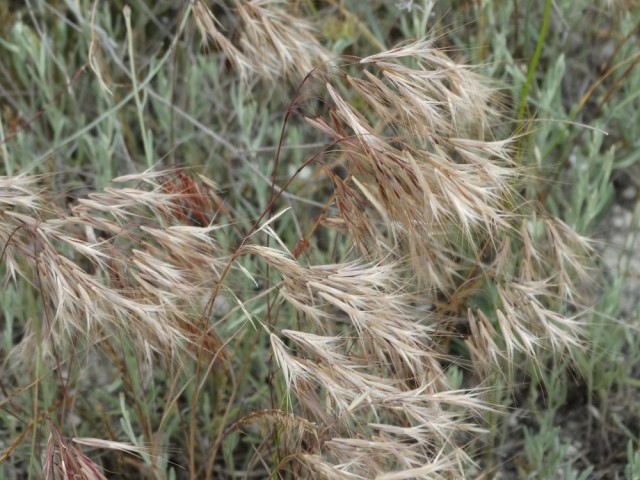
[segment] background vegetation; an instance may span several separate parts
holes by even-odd
[[[0,478],[7,478],[132,478],[640,478],[637,276],[638,189],[640,184],[640,5],[633,0],[605,1],[332,1],[100,2],[27,0],[0,4],[0,174],[0,233],[4,281],[0,301]]]

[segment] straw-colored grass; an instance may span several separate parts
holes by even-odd
[[[548,357],[572,363],[590,348],[587,323],[594,301],[595,254],[590,241],[562,220],[559,212],[530,190],[543,174],[522,161],[524,132],[509,133],[509,96],[427,36],[372,54],[336,54],[313,22],[316,3],[245,0],[209,3],[198,0],[162,14],[176,16],[159,55],[149,55],[150,45],[134,44],[144,10],[125,7],[125,29],[107,29],[112,8],[96,3],[93,9],[72,11],[75,25],[86,30],[89,73],[83,77],[99,95],[115,139],[126,124],[125,143],[147,162],[126,158],[103,185],[86,184],[82,193],[65,195],[69,174],[22,166],[5,143],[5,175],[0,176],[1,266],[7,291],[32,303],[17,314],[21,335],[5,339],[1,400],[4,420],[12,416],[22,425],[0,447],[0,459],[26,474],[48,478],[311,478],[346,479],[471,478],[487,466],[481,449],[508,408],[494,399],[515,394],[522,371],[546,372]],[[216,59],[209,72],[237,111],[208,135],[222,146],[218,163],[231,178],[167,162],[182,155],[173,129],[179,117],[181,141],[190,149],[184,124],[203,125],[186,107],[207,101],[181,72],[181,49],[195,38],[206,44],[185,53],[201,63]],[[256,145],[272,147],[267,167],[245,152]],[[275,104],[281,109],[275,117],[261,116],[257,110]],[[160,156],[157,142],[171,142],[167,159]],[[327,12],[341,12],[342,2],[327,2]],[[244,184],[238,171],[249,171],[255,183]],[[67,7],[39,5],[59,15]],[[243,134],[224,131],[238,121]],[[75,142],[72,134],[51,149]],[[78,132],[91,136],[96,122]],[[277,91],[285,101],[269,99]]]

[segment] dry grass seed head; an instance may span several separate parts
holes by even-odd
[[[102,469],[70,442],[62,437],[61,433],[57,429],[50,420],[51,432],[48,439],[43,468],[44,478],[47,480],[54,480],[62,478],[71,478],[81,480],[108,480],[102,473]]]
[[[141,347],[141,354],[148,357],[152,352],[172,354],[196,339],[198,321],[218,272],[225,264],[225,255],[212,236],[220,226],[211,225],[199,226],[184,225],[190,214],[184,214],[187,208],[192,212],[201,206],[213,220],[215,212],[203,196],[179,192],[167,192],[164,183],[167,174],[146,173],[114,180],[118,182],[135,181],[139,188],[107,188],[103,193],[90,195],[90,199],[81,199],[71,214],[42,199],[40,205],[31,205],[27,213],[20,213],[19,206],[3,212],[0,230],[7,241],[6,258],[16,266],[8,269],[8,274],[15,274],[19,266],[27,281],[37,278],[43,296],[53,308],[52,316],[46,326],[50,331],[44,338],[53,343],[77,334],[87,338],[124,335]],[[207,342],[214,348],[219,348],[222,343],[214,338]]]
[[[295,74],[295,81],[299,81],[320,64],[325,63],[331,56],[316,38],[314,28],[304,19],[288,13],[287,2],[279,0],[235,0],[234,18],[225,20],[233,22],[237,25],[237,40],[233,41],[229,40],[222,31],[221,24],[202,0],[198,0],[193,7],[196,24],[204,39],[209,38],[216,44],[238,71],[242,79],[247,79],[250,72],[254,72],[264,79],[272,81]]]
[[[456,250],[464,237],[472,253],[479,253],[478,239],[494,239],[498,230],[514,231],[515,183],[521,174],[510,159],[509,141],[486,141],[494,112],[487,100],[493,93],[470,69],[456,64],[424,40],[362,59],[363,78],[345,76],[343,81],[361,95],[368,111],[357,112],[337,84],[325,83],[333,106],[327,119],[308,120],[312,125],[338,140],[350,174],[344,179],[331,175],[342,220],[364,253],[377,252],[377,260],[305,267],[284,250],[245,244],[234,256],[255,255],[276,269],[282,278],[281,297],[306,318],[311,331],[270,330],[270,343],[287,385],[333,438],[320,447],[334,462],[315,454],[295,453],[313,471],[330,478],[434,478],[460,475],[460,465],[471,461],[457,446],[458,432],[479,432],[468,416],[486,407],[471,391],[451,391],[437,354],[429,347],[437,319],[414,307],[423,303],[400,279],[399,263],[390,260],[389,251],[403,259],[408,254],[415,273],[428,280],[429,293],[454,289],[470,259]],[[194,331],[189,328],[230,258],[215,241],[214,210],[206,188],[191,180],[167,180],[165,174],[147,172],[115,180],[137,183],[136,187],[110,188],[81,200],[71,214],[47,207],[44,199],[34,192],[35,181],[28,177],[0,178],[0,233],[9,244],[5,253],[9,275],[27,274],[20,263],[27,258],[55,312],[52,333],[102,333],[113,330],[136,339],[146,351],[170,352],[192,340]],[[549,250],[538,247],[539,238],[524,227],[522,279],[497,285],[501,306],[495,317],[506,347],[496,345],[496,328],[482,312],[468,315],[472,336],[467,343],[476,361],[485,355],[483,366],[522,352],[533,357],[540,346],[564,347],[578,344],[580,323],[554,312],[548,303],[554,292],[549,271],[555,266],[563,298],[572,298],[574,276],[586,274],[579,255],[589,251],[587,243],[558,221],[544,220]],[[283,1],[236,1],[239,42],[233,43],[220,31],[220,24],[201,0],[192,4],[196,22],[205,36],[211,37],[245,78],[250,70],[271,79],[293,70],[301,78],[327,57],[308,27],[287,14]],[[46,468],[58,465],[91,473],[89,463],[52,433]],[[302,450],[300,435],[320,431],[281,412],[264,415],[261,419],[293,430],[293,449]],[[512,246],[494,241],[500,247],[492,266],[501,271]]]
[[[288,392],[295,392],[298,399],[309,412],[325,411],[318,419],[323,421],[318,428],[327,428],[334,439],[323,444],[327,454],[333,455],[339,464],[345,459],[350,459],[344,469],[366,478],[387,472],[391,469],[414,469],[433,461],[432,451],[423,447],[437,442],[448,451],[453,448],[454,439],[460,431],[477,432],[475,424],[463,421],[472,411],[486,408],[471,392],[450,392],[436,354],[427,347],[431,330],[408,312],[409,297],[402,292],[402,283],[396,275],[394,264],[365,265],[354,263],[304,267],[284,252],[256,245],[246,245],[241,253],[256,255],[274,267],[283,277],[282,296],[295,308],[311,317],[311,326],[324,321],[323,331],[336,332],[333,337],[289,330],[270,333],[272,349],[286,382]],[[353,336],[343,334],[339,324],[352,326]],[[281,335],[293,341],[292,348],[285,346]],[[354,457],[352,449],[357,443],[359,453]],[[408,436],[419,437],[406,444]],[[347,429],[350,437],[340,437]],[[375,425],[371,424],[369,418],[376,418]],[[388,439],[380,440],[381,431]],[[399,438],[391,438],[395,431]]]
[[[421,280],[429,287],[442,291],[452,289],[465,267],[454,251],[460,243],[452,229],[460,231],[470,248],[479,253],[476,240],[484,235],[492,236],[496,229],[512,229],[514,200],[517,196],[515,186],[520,174],[510,157],[509,141],[485,141],[488,119],[494,116],[486,94],[489,90],[470,70],[455,65],[439,52],[433,50],[429,42],[419,42],[363,59],[360,63],[373,71],[365,71],[361,80],[345,75],[346,82],[358,92],[369,109],[367,118],[339,93],[340,89],[327,81],[326,88],[334,106],[328,119],[308,119],[311,124],[339,141],[349,172],[346,181],[330,175],[335,187],[338,205],[352,235],[364,253],[376,252],[378,245],[394,246],[393,251],[401,256],[403,251],[409,255]],[[409,56],[414,63],[410,68],[400,61]],[[464,84],[470,92],[460,92],[458,86]]]

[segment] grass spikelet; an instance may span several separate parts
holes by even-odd
[[[317,40],[313,27],[305,19],[297,17],[288,12],[287,2],[276,0],[236,0],[232,15],[227,15],[224,20],[224,24],[228,29],[233,24],[237,30],[237,37],[232,41],[227,37],[222,27],[223,22],[215,17],[203,0],[198,0],[193,7],[196,24],[204,39],[211,39],[234,66],[243,79],[251,72],[257,73],[262,78],[273,81],[279,78],[294,75],[295,80],[302,79],[318,65],[328,61],[330,54]]]
[[[47,442],[46,456],[43,468],[45,480],[55,480],[61,478],[72,478],[82,480],[108,480],[103,474],[102,469],[84,454],[69,441],[63,438],[61,434],[54,425],[50,422],[51,433]]]
[[[30,213],[19,213],[19,209],[4,212],[2,226],[6,243],[5,254],[9,265],[15,265],[6,272],[13,275],[20,270],[28,279],[37,278],[37,287],[48,301],[46,325],[49,333],[43,337],[54,343],[61,339],[81,335],[85,338],[124,335],[149,345],[152,352],[171,354],[193,341],[199,313],[194,307],[203,306],[208,292],[223,264],[223,255],[211,234],[220,227],[212,224],[197,226],[206,210],[212,216],[216,213],[204,193],[167,192],[169,179],[142,174],[122,180],[148,183],[152,188],[106,188],[104,192],[91,194],[69,212],[45,206],[45,199],[28,205]],[[196,225],[183,225],[192,218]],[[27,265],[14,259],[18,257],[27,261]]]
[[[385,224],[388,235],[386,245],[396,253],[396,242],[408,253],[420,277],[429,286],[443,291],[453,286],[464,267],[460,255],[479,253],[478,239],[484,235],[492,235],[496,228],[509,229],[515,213],[508,205],[517,198],[516,189],[521,174],[510,158],[509,140],[486,140],[488,120],[495,115],[487,101],[491,91],[467,68],[455,66],[427,42],[419,42],[360,60],[363,67],[361,78],[345,75],[344,82],[359,93],[366,106],[363,112],[356,112],[330,80],[326,84],[330,104],[328,118],[316,117],[309,120],[312,124],[338,141],[349,173],[347,180],[333,178],[342,214],[352,235],[362,246],[364,237],[372,235],[371,225]],[[467,252],[452,252],[460,242],[451,231],[456,228],[471,250]],[[380,244],[381,238],[369,240],[372,246]],[[363,213],[369,218],[354,223]]]
[[[353,263],[304,267],[286,253],[256,245],[246,245],[241,253],[255,255],[275,268],[282,277],[281,296],[309,320],[309,328],[327,333],[318,335],[299,330],[285,330],[269,335],[277,363],[285,378],[287,389],[316,420],[321,431],[331,432],[331,440],[322,444],[321,450],[332,456],[345,473],[352,472],[359,478],[368,478],[396,469],[411,469],[433,461],[431,448],[434,442],[449,453],[456,451],[454,438],[462,432],[476,431],[477,427],[462,420],[471,412],[488,408],[468,391],[452,392],[434,350],[429,348],[431,328],[417,317],[411,307],[411,297],[406,293],[393,263],[370,265]],[[326,468],[305,458],[304,462],[321,472]],[[427,468],[421,478],[427,478]]]

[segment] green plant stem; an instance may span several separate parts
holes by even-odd
[[[131,22],[131,8],[127,5],[124,6],[123,12],[125,19],[127,33],[130,68],[133,86],[134,96],[143,143],[148,168],[153,167],[153,153],[150,144],[144,121],[143,108],[139,93],[136,76],[135,69],[133,42],[133,36]]]
[[[545,5],[542,23],[538,37],[536,48],[529,64],[526,82],[522,89],[517,118],[519,124],[524,117],[527,106],[527,100],[529,92],[533,83],[536,69],[540,59],[548,28],[550,21],[552,5],[552,0],[545,0]]]
[[[4,174],[10,177],[13,173],[13,170],[9,160],[8,150],[6,144],[5,136],[4,132],[4,128],[1,116],[0,117],[0,147],[5,169]]]

